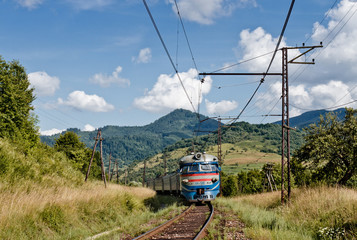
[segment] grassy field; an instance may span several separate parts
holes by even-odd
[[[0,196],[1,205],[0,212],[0,239],[83,239],[105,231],[116,229],[114,232],[119,236],[124,237],[134,237],[178,213],[181,209],[180,204],[176,198],[167,197],[158,199],[153,191],[145,188],[126,187],[110,183],[106,189],[101,182],[91,182],[79,187],[47,187],[40,185],[29,183],[27,185],[14,187],[12,189],[2,190]]]
[[[244,231],[245,235],[252,239],[294,239],[298,240],[305,239],[356,239],[357,233],[357,191],[352,189],[332,187],[315,187],[317,188],[295,189],[293,190],[291,202],[283,206],[280,203],[280,192],[267,193],[230,198],[220,198],[216,200],[215,205],[219,208],[229,212],[234,212],[238,218],[246,224]],[[210,230],[214,233],[214,228]]]
[[[224,161],[222,169],[226,174],[230,175],[234,175],[242,171],[247,171],[257,169],[257,170],[261,169],[267,163],[274,163],[279,164],[281,160],[281,156],[275,153],[267,153],[261,152],[256,149],[256,143],[250,141],[248,142],[244,142],[237,144],[222,144],[222,153]],[[217,155],[217,145],[210,148],[208,153],[212,154]]]

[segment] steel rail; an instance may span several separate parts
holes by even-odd
[[[209,204],[210,211],[211,211],[210,215],[204,224],[201,229],[193,239],[193,240],[197,240],[202,239],[205,235],[205,230],[206,228],[213,218],[214,213],[214,209],[213,205],[209,202],[208,204]]]
[[[193,208],[193,204],[191,204],[187,209],[180,214],[162,224],[157,227],[154,228],[131,240],[140,240],[147,239],[155,235],[160,232],[164,229],[166,228],[176,221],[180,219],[189,213]]]

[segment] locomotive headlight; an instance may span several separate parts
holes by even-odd
[[[212,178],[212,182],[214,183],[218,181],[218,179],[216,178]]]
[[[182,183],[186,183],[185,184],[189,182],[188,179],[184,179],[183,178]]]

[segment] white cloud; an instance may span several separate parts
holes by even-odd
[[[53,128],[54,129],[49,130],[45,130],[45,131],[40,130],[40,134],[44,136],[51,136],[56,134],[61,133],[64,131],[65,131],[65,129],[61,130]]]
[[[15,0],[17,3],[23,7],[30,9],[33,9],[37,7],[42,4],[44,0]]]
[[[145,96],[134,99],[134,106],[141,109],[151,112],[165,112],[169,111],[173,109],[182,108],[187,109],[193,111],[192,107],[176,74],[174,76],[170,75],[163,74],[159,76],[159,77],[156,83],[153,88],[145,93]],[[199,101],[201,102],[203,98],[199,98],[200,87],[202,86],[201,91],[202,95],[206,95],[211,90],[212,80],[209,76],[205,78],[205,82],[201,85],[201,80],[197,79],[198,74],[195,69],[191,69],[187,72],[183,72],[179,74],[191,101],[197,110],[197,106]]]
[[[36,95],[41,96],[52,96],[55,92],[55,91],[59,89],[60,82],[59,78],[50,76],[45,72],[34,72],[29,74],[28,73],[28,77],[32,87],[34,87]]]
[[[95,112],[108,112],[114,110],[114,106],[106,102],[103,98],[96,95],[87,95],[85,92],[81,91],[75,91],[71,93],[70,93],[66,101],[60,98],[58,100],[58,104],[62,105],[66,105],[74,108],[78,110],[81,110]]]
[[[259,27],[252,31],[248,29],[241,31],[240,36],[239,46],[236,50],[236,52],[242,51],[241,55],[243,55],[240,61],[246,61],[255,58],[257,59],[250,61],[241,66],[252,72],[265,72],[270,62],[277,44],[279,37],[275,38],[270,34],[265,31],[262,27]],[[281,72],[281,51],[278,51],[274,59],[274,61],[269,71],[270,72]],[[298,50],[289,50],[289,56],[292,56],[300,54]],[[287,46],[284,37],[280,44],[279,48]],[[257,58],[255,57],[270,53],[270,54]]]
[[[237,1],[227,0],[178,0],[177,3],[181,16],[187,20],[207,25],[214,23],[214,19],[224,16],[229,16],[232,12],[232,11],[238,7],[244,7],[248,5],[256,6],[257,5],[255,0],[241,0]],[[168,0],[172,4],[172,8],[175,13],[177,13],[177,9],[173,0]]]
[[[316,56],[316,66],[313,67],[313,73],[303,79],[307,82],[322,83],[326,83],[326,80],[338,79],[346,83],[350,83],[354,81],[357,74],[357,30],[356,25],[357,25],[356,2],[351,0],[342,0],[335,8],[331,10],[327,18],[330,22],[325,26],[315,23],[314,26],[312,38],[315,44],[319,44],[323,40],[323,48],[316,52],[312,57]]]
[[[349,93],[349,88],[347,85],[340,81],[331,81],[327,84],[320,84],[315,86],[311,88],[310,93],[313,99],[312,105],[321,108],[333,107],[339,104],[341,104],[353,101],[353,99],[351,95],[351,93]],[[343,100],[339,100],[343,98]]]
[[[306,111],[310,110],[325,109],[333,109],[332,107],[340,108],[338,106],[351,102],[357,98],[357,92],[350,91],[349,86],[340,81],[331,81],[326,84],[319,84],[312,87],[308,87],[302,84],[289,86],[290,118],[301,114]],[[265,111],[271,108],[281,96],[281,82],[278,81],[271,85],[269,92],[261,94],[257,97],[256,106]],[[276,105],[272,112],[273,113],[281,112],[281,100],[280,103]],[[357,107],[356,103],[348,105],[350,107]]]
[[[138,57],[133,57],[132,60],[133,62],[140,63],[147,63],[151,61],[151,57],[152,57],[151,53],[151,49],[149,48],[145,48],[140,50],[139,55]]]
[[[122,67],[120,66],[118,66],[112,74],[113,75],[109,75],[100,73],[96,74],[90,78],[90,82],[97,84],[98,84],[102,87],[110,87],[111,84],[116,84],[120,86],[128,86],[130,85],[130,81],[127,79],[120,77],[119,75],[122,71]]]
[[[89,124],[87,124],[83,127],[85,128],[81,131],[94,131],[95,129],[95,127]]]
[[[237,102],[233,100],[234,101],[223,100],[219,102],[210,102],[210,101],[206,99],[205,101],[206,107],[208,114],[213,115],[221,115],[226,113],[237,108],[238,107],[238,103]]]
[[[113,2],[113,0],[67,0],[67,2],[73,6],[75,8],[79,10],[88,10],[102,8],[111,5]]]

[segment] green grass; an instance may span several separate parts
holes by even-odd
[[[219,198],[215,201],[215,205],[221,209],[228,209],[227,211],[235,213],[237,218],[241,219],[246,225],[245,232],[246,236],[252,239],[338,239],[354,239],[357,234],[357,191],[353,189],[326,187],[322,187],[299,189],[293,191],[291,202],[283,206],[280,203],[280,192],[258,194],[243,196],[232,198]]]
[[[173,197],[155,197],[155,192],[146,188],[132,188],[110,183],[105,187],[101,181],[90,180],[84,184],[84,175],[74,169],[64,154],[59,153],[47,146],[40,144],[30,149],[25,149],[20,145],[0,138],[0,239],[84,239],[99,233],[113,229],[124,236],[134,237],[142,232],[163,221],[180,211],[181,202]]]
[[[132,238],[161,223],[181,211],[181,202],[175,197],[166,197],[154,196],[154,192],[148,189],[124,187],[119,185],[109,184],[107,188],[96,183],[88,183],[88,186],[77,188],[67,188],[57,189],[57,192],[38,188],[31,192],[27,193],[23,192],[21,194],[8,192],[3,192],[4,197],[15,199],[18,195],[22,195],[21,199],[14,201],[14,206],[7,205],[9,209],[2,207],[0,223],[0,239],[83,239],[105,231],[116,229],[115,234],[122,236],[129,236]],[[31,198],[32,194],[39,196],[37,202]]]
[[[222,166],[222,170],[225,174],[230,175],[235,175],[243,171],[258,170],[262,169],[265,163],[250,163],[252,164],[248,164],[230,165],[224,165]]]

